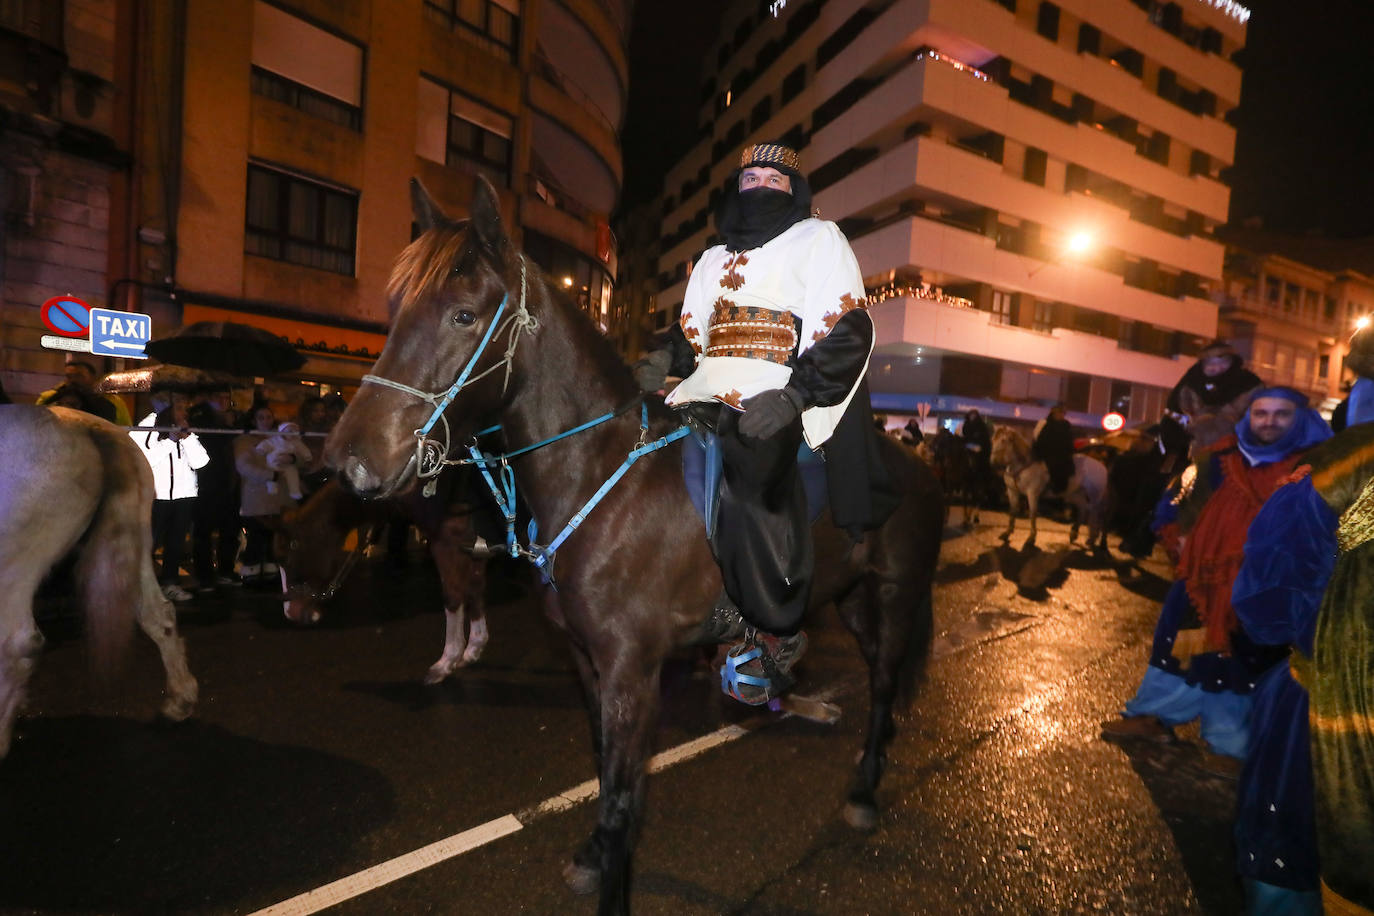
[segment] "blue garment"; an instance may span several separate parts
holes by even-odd
[[[1250,466],[1274,462],[1330,439],[1334,434],[1328,424],[1315,409],[1306,406],[1307,398],[1293,391],[1294,397],[1288,395],[1289,389],[1264,389],[1256,395],[1256,399],[1264,397],[1283,397],[1299,404],[1292,425],[1279,440],[1271,444],[1264,444],[1257,439],[1250,427],[1250,409],[1236,425],[1237,445]]]
[[[1201,737],[1215,753],[1243,760],[1249,740],[1248,726],[1251,698],[1247,695],[1226,691],[1218,692],[1208,691],[1152,664],[1147,669],[1135,696],[1126,703],[1124,715],[1128,717],[1153,715],[1166,725],[1173,727],[1196,719],[1200,720]]]
[[[1293,677],[1287,660],[1262,676],[1254,696],[1249,753],[1238,784],[1235,836],[1237,870],[1245,880],[1274,886],[1255,900],[1283,895],[1278,889],[1311,893],[1320,888],[1307,692]],[[1232,601],[1240,621],[1252,638],[1265,643],[1293,645],[1306,656],[1311,656],[1317,612],[1336,561],[1336,517],[1307,478],[1281,487],[1267,500],[1248,531],[1245,561],[1233,587]],[[1297,906],[1309,898],[1295,897],[1287,902]]]
[[[1347,406],[1346,423],[1347,427],[1362,423],[1374,421],[1374,379],[1361,376],[1355,382],[1351,388]]]

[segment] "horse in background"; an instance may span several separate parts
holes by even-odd
[[[631,448],[663,438],[682,422],[657,399],[645,401],[621,357],[582,311],[563,296],[516,250],[502,225],[496,192],[479,178],[469,221],[449,221],[414,181],[411,198],[421,234],[402,254],[389,287],[395,318],[372,377],[386,380],[362,386],[326,442],[325,460],[359,494],[376,499],[416,487],[418,473],[449,449],[431,440],[432,453],[418,450],[416,432],[432,415],[444,418],[435,434],[496,412],[511,446],[538,443],[605,414],[605,422],[511,460],[510,468],[544,539],[552,539],[623,464]],[[672,651],[696,644],[722,585],[703,527],[684,485],[680,442],[643,454],[559,548],[544,595],[547,614],[566,633],[588,703],[600,782],[596,827],[564,873],[574,891],[599,891],[602,915],[628,912],[632,853],[641,818],[648,761],[657,729],[661,668]],[[873,827],[877,818],[875,794],[895,727],[892,708],[922,670],[932,637],[931,591],[943,524],[941,494],[932,473],[899,444],[879,436],[877,450],[905,498],[884,525],[856,543],[823,515],[813,526],[816,561],[811,610],[834,602],[869,666],[870,708],[865,746],[847,799],[846,818],[856,827]],[[460,375],[469,380],[445,410],[421,398],[454,388]]]
[[[962,527],[969,529],[979,524],[980,518],[979,496],[973,458],[963,440],[942,425],[932,437],[928,437],[930,461],[941,483],[949,503],[958,504],[962,509]]]
[[[1002,468],[1008,499],[1008,524],[1000,539],[1007,542],[1013,534],[1016,516],[1023,494],[1027,504],[1030,532],[1027,544],[1034,544],[1037,536],[1038,503],[1050,482],[1049,472],[1044,462],[1034,458],[1029,440],[1010,427],[999,426],[994,433],[991,454],[991,465]],[[1070,545],[1076,541],[1081,523],[1086,522],[1088,529],[1087,546],[1091,549],[1106,549],[1105,523],[1107,494],[1107,469],[1100,461],[1082,454],[1074,456],[1075,471],[1062,498],[1075,509],[1069,537]]]
[[[154,492],[152,473],[145,457],[123,429],[84,412],[61,407],[10,405],[0,406],[0,759],[8,752],[17,715],[45,640],[34,620],[33,599],[37,587],[53,567],[75,550],[74,580],[97,673],[110,674],[126,652],[134,620],[158,647],[167,678],[162,714],[175,722],[188,718],[196,705],[199,686],[187,667],[184,644],[177,632],[175,608],[162,592],[153,567],[151,517]]]
[[[312,625],[321,621],[324,605],[341,589],[350,571],[384,525],[412,521],[426,539],[439,574],[445,614],[445,645],[440,658],[425,672],[424,683],[436,685],[465,666],[478,660],[489,639],[485,610],[485,595],[487,564],[485,542],[478,537],[473,524],[473,507],[444,499],[423,501],[417,492],[387,502],[363,501],[332,478],[303,504],[284,513],[274,542],[284,589],[283,612],[294,623]],[[465,470],[444,475],[452,479],[469,473]],[[348,546],[349,537],[357,539],[353,548]]]

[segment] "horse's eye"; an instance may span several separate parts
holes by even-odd
[[[477,317],[475,313],[469,310],[464,309],[457,312],[453,319],[456,324],[463,325],[470,325],[474,323]]]

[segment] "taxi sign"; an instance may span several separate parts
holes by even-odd
[[[1124,427],[1125,419],[1122,414],[1115,412],[1109,412],[1103,416],[1101,423],[1105,431],[1112,432],[1118,431]]]
[[[93,355],[148,359],[144,349],[151,336],[151,317],[145,314],[96,308],[90,311],[90,350]]]

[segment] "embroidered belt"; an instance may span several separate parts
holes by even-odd
[[[1347,552],[1374,538],[1374,478],[1371,478],[1354,502],[1341,514],[1336,534],[1340,552]]]
[[[764,360],[785,365],[797,343],[797,322],[792,313],[757,307],[742,307],[721,299],[717,304],[709,320],[708,341],[704,355],[714,357],[735,357]]]

